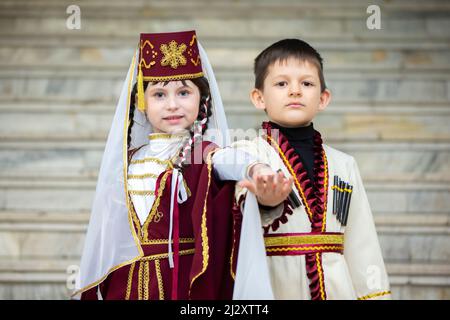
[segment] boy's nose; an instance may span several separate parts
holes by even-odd
[[[289,96],[292,97],[301,97],[302,95],[301,89],[299,88],[291,88],[290,93],[289,91]]]
[[[298,90],[292,90],[289,92],[289,96],[292,97],[300,97],[302,96],[302,92],[299,88]]]

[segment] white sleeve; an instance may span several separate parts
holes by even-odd
[[[382,255],[371,210],[356,161],[353,158],[350,167],[350,183],[353,187],[348,216],[347,226],[345,227],[344,240],[344,256],[346,260],[352,280],[354,289],[358,299],[391,299],[389,282]]]
[[[215,152],[212,157],[212,161],[214,169],[216,175],[219,180],[229,180],[238,181],[249,178],[247,175],[247,170],[252,164],[256,163],[256,158],[248,153],[242,150],[236,148],[230,147],[225,147],[227,148],[220,149]]]

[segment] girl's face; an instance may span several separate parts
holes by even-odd
[[[183,81],[170,81],[164,87],[164,82],[160,82],[156,84],[149,83],[145,92],[145,97],[147,105],[146,115],[153,128],[153,132],[158,133],[177,133],[185,129],[189,130],[191,126],[197,118],[199,112],[200,92],[197,86],[191,80],[185,80],[183,85]]]

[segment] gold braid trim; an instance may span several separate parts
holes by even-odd
[[[342,250],[343,248],[342,246],[338,245],[334,246],[323,246],[299,247],[279,248],[268,248],[267,247],[266,252],[274,252],[293,251],[316,251],[335,250]]]
[[[200,73],[189,74],[185,74],[169,76],[162,76],[158,77],[146,76],[143,77],[143,80],[148,81],[156,82],[167,81],[172,81],[185,80],[190,79],[203,77],[203,72],[198,72]]]
[[[164,139],[172,139],[184,137],[184,134],[180,134],[162,133],[153,133],[148,135],[149,140]]]
[[[132,219],[136,227],[137,231],[137,235],[140,241],[141,239],[142,241],[142,234],[140,221],[138,217],[133,204],[131,202],[130,207],[130,208]],[[140,248],[141,248],[140,244],[139,247]]]
[[[159,300],[164,300],[164,293],[163,282],[160,267],[160,262],[157,258],[155,261],[155,267],[157,279],[159,294]]]
[[[169,254],[168,253],[164,253],[162,254],[158,254],[147,256],[140,258],[140,261],[147,261],[158,260],[166,258],[168,258]],[[193,254],[195,252],[195,248],[192,249],[180,250],[179,253],[180,256],[185,255]]]
[[[170,165],[170,161],[168,160],[161,160],[157,158],[150,157],[148,158],[138,159],[132,160],[131,159],[130,164],[141,164],[147,162],[153,162],[162,165]]]
[[[147,241],[140,243],[143,245],[153,245],[164,244],[168,244],[170,240],[166,239],[151,239]],[[180,238],[179,241],[181,243],[194,243],[196,239],[192,238]]]
[[[323,198],[324,204],[324,209],[323,216],[321,232],[325,232],[326,228],[327,211],[328,197],[328,163],[325,151],[322,147],[322,154],[324,162],[324,187],[323,185],[324,191],[324,200]]]
[[[140,174],[132,175],[128,175],[128,180],[133,179],[138,179],[153,178],[157,179],[159,175],[151,173],[147,173],[145,174]]]
[[[319,276],[319,280],[321,296],[322,300],[326,300],[325,296],[324,283],[324,278],[321,263],[320,261],[321,255],[320,253],[316,253],[316,260],[317,268]]]
[[[209,255],[209,248],[207,230],[206,220],[207,202],[211,181],[211,176],[212,164],[211,160],[213,152],[212,151],[208,153],[206,161],[207,165],[208,173],[208,181],[204,204],[203,208],[201,228],[202,245],[203,265],[202,270],[196,275],[192,278],[190,286],[189,293],[190,296],[191,287],[194,282],[200,275],[204,273],[208,265]]]
[[[391,294],[391,291],[382,291],[384,292],[380,292],[367,295],[360,297],[356,298],[359,300],[366,300],[376,297],[378,297],[386,295]]]
[[[143,279],[142,281],[143,275],[143,264],[140,260],[139,264],[138,277],[138,300],[142,300],[142,285]]]
[[[130,267],[129,276],[128,274],[127,288],[126,293],[125,300],[129,300],[130,298],[131,290],[132,286],[132,282],[133,274],[135,266],[135,263],[132,263]]]
[[[150,213],[145,222],[143,226],[143,241],[149,241],[148,236],[148,227],[155,215],[160,203],[160,199],[164,191],[168,175],[173,171],[169,170],[167,171],[166,171],[161,179],[157,194],[157,196],[154,202]]]
[[[149,195],[153,195],[151,196],[155,195],[155,192],[152,190],[129,190],[130,195],[138,195],[142,196]]]
[[[333,244],[337,244],[341,245],[344,244],[344,234],[340,235],[314,235],[292,236],[285,236],[265,237],[264,240],[266,246],[271,246],[294,245],[301,245],[310,244],[314,245],[327,244],[331,245]]]
[[[144,263],[144,285],[143,292],[144,290],[144,295],[143,299],[145,300],[149,300],[150,297],[149,294],[150,276],[149,278],[149,263],[150,262],[146,261]]]

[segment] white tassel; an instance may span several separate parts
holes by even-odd
[[[173,215],[175,195],[175,189],[177,185],[178,181],[178,169],[174,168],[172,174],[171,184],[170,211],[169,235],[168,244],[168,254],[169,264],[170,268],[174,268],[173,251],[172,247],[173,237]]]

